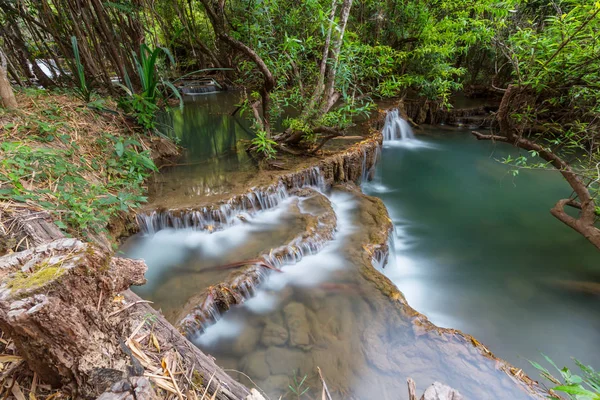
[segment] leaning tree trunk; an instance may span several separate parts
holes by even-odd
[[[0,49],[0,99],[3,106],[7,108],[17,108],[18,105],[8,78],[7,71],[7,59],[2,49]]]

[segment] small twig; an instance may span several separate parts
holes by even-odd
[[[144,300],[140,300],[130,304],[125,307],[114,312],[108,315],[109,318],[123,311],[128,309],[133,306],[140,303],[154,303],[151,301]]]
[[[409,400],[417,400],[416,389],[416,385],[415,381],[411,378],[408,378],[407,381],[408,386]]]
[[[103,295],[103,290],[101,289],[98,302],[97,305],[97,311],[101,310],[100,309],[100,307]]]
[[[317,370],[319,374],[319,376],[323,386],[323,390],[324,392],[327,396],[328,400],[332,400],[332,398],[328,389],[325,381],[322,374],[320,367],[317,366]]]

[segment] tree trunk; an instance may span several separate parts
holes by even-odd
[[[486,140],[499,141],[511,144],[516,147],[529,151],[534,151],[538,153],[541,158],[547,161],[560,172],[563,177],[571,187],[579,201],[574,201],[574,199],[560,199],[550,213],[562,222],[582,235],[591,243],[600,250],[600,229],[595,226],[597,217],[595,202],[589,191],[588,187],[578,174],[572,169],[570,165],[559,156],[543,146],[528,139],[517,136],[511,132],[508,137],[500,135],[485,135],[478,132],[472,132],[475,137],[479,140]],[[573,203],[577,203],[577,207],[581,210],[580,215],[576,218],[571,216],[565,212],[564,207]],[[511,96],[507,90],[505,96]]]
[[[340,26],[338,36],[331,51],[331,57],[329,69],[327,73],[327,81],[325,89],[325,92],[321,106],[321,114],[326,114],[340,96],[334,96],[335,88],[335,82],[338,65],[339,56],[343,42],[344,35],[347,22],[352,4],[352,0],[344,0],[341,11],[340,20]]]
[[[229,35],[226,25],[224,7],[225,1],[201,0],[209,17],[214,31],[217,38],[235,50],[243,54],[252,61],[263,76],[263,86],[260,91],[262,100],[262,108],[263,112],[262,119],[262,125],[268,136],[270,136],[270,123],[269,119],[270,101],[270,92],[275,88],[275,80],[269,68],[259,54],[245,44]]]
[[[111,374],[118,381],[125,376],[129,362],[120,345],[118,329],[103,314],[102,310],[108,308],[116,294],[128,288],[132,284],[143,284],[146,267],[142,261],[113,258],[103,251],[74,239],[59,239],[26,251],[11,254],[0,258],[1,273],[0,328],[13,340],[19,352],[42,380],[55,386],[76,382],[81,395],[87,397],[96,396],[106,390],[106,377]]]
[[[325,76],[327,69],[327,62],[329,53],[331,37],[332,33],[335,15],[337,7],[337,0],[333,0],[331,7],[330,20],[323,50],[323,53],[320,65],[319,75],[315,87],[314,92],[307,105],[302,111],[301,118],[306,122],[311,116],[315,106],[319,101],[325,89]]]
[[[7,71],[7,59],[2,49],[0,49],[0,98],[2,105],[6,108],[17,108],[18,105],[8,78]]]

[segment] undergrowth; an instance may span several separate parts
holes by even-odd
[[[156,168],[144,143],[143,138],[118,115],[101,115],[81,103],[73,94],[28,89],[17,94],[20,107],[14,111],[0,110],[0,201],[20,204],[33,210],[46,210],[51,213],[58,227],[71,234],[86,236],[89,232],[97,233],[104,232],[110,219],[122,212],[127,212],[145,202],[143,186],[145,180]]]
[[[574,361],[580,370],[580,373],[576,374],[567,367],[559,368],[550,357],[543,355],[547,362],[557,370],[558,376],[553,375],[549,370],[537,362],[529,361],[540,373],[542,377],[551,382],[554,386],[549,391],[549,399],[563,400],[565,397],[570,400],[600,400],[600,372],[595,371],[591,366],[587,366],[575,359]],[[556,395],[556,392],[560,392],[560,396]]]

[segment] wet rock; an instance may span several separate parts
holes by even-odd
[[[273,322],[268,322],[263,330],[261,339],[261,343],[266,347],[275,346],[283,346],[288,341],[289,335],[287,329],[281,325],[277,324]]]
[[[272,375],[276,375],[280,374],[291,375],[295,372],[312,373],[313,371],[313,365],[310,353],[306,353],[300,350],[278,347],[273,346],[268,348],[266,351],[266,361],[269,366],[270,371]]]
[[[277,398],[284,395],[288,393],[288,386],[290,383],[290,379],[287,375],[283,375],[274,375],[270,376],[260,384],[260,387],[267,392],[268,392],[271,398]]]
[[[263,380],[268,378],[270,374],[269,366],[266,361],[266,351],[257,351],[245,357],[241,362],[242,370],[253,379]]]
[[[286,323],[288,327],[290,338],[290,345],[307,350],[310,348],[310,329],[305,308],[301,303],[293,302],[285,306],[284,312]]]
[[[431,386],[428,387],[422,396],[420,400],[463,400],[463,396],[457,391],[446,385],[442,384],[438,382],[434,382]]]
[[[315,344],[320,343],[324,341],[324,334],[322,325],[321,325],[315,312],[307,309],[306,312],[307,318],[310,324],[310,329],[311,335],[315,343]]]
[[[248,326],[233,344],[232,349],[232,353],[238,355],[244,355],[249,353],[255,350],[261,337],[261,328],[254,326]]]

